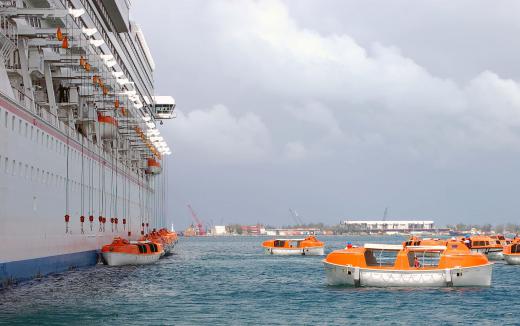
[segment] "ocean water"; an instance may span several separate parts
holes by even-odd
[[[498,263],[494,265],[492,287],[486,288],[399,289],[332,287],[326,285],[321,257],[299,256],[288,257],[264,255],[260,245],[264,237],[208,237],[204,238],[181,238],[175,254],[154,265],[145,266],[109,267],[101,265],[50,276],[11,287],[0,291],[0,323],[12,325],[43,324],[70,325],[116,325],[346,325],[405,324],[428,325],[519,325],[520,319],[515,309],[520,300],[520,267]],[[319,239],[326,241],[326,252],[343,247],[348,239],[359,245],[365,242],[399,243],[404,239],[399,237],[369,237],[323,236]]]

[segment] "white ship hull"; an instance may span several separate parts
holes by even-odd
[[[172,118],[175,104],[171,97],[155,97],[153,77],[154,64],[140,27],[129,20],[130,1],[56,0],[28,1],[2,1],[0,13],[0,174],[0,238],[4,244],[0,249],[0,285],[97,263],[99,249],[117,236],[135,240],[142,234],[165,225],[165,179],[145,172],[147,159],[159,159],[171,153],[165,141],[154,143],[151,138],[159,136],[158,119]],[[99,223],[99,216],[106,218],[106,224]],[[156,107],[161,107],[161,118],[157,114]],[[101,117],[114,122],[108,124]],[[92,224],[88,216],[94,216]]]
[[[439,270],[386,270],[363,268],[348,266],[343,266],[324,262],[327,281],[328,285],[341,285],[371,287],[473,287],[490,286],[491,282],[492,268],[492,264],[475,267],[465,268],[458,268]]]
[[[264,253],[266,254],[279,255],[305,255],[320,256],[324,255],[324,248],[322,247],[317,247],[295,248],[274,248],[264,247]]]
[[[507,264],[514,265],[520,265],[520,254],[504,254],[504,258],[507,263]]]
[[[73,268],[97,264],[97,253],[103,244],[110,243],[115,236],[125,237],[135,241],[140,235],[143,220],[139,213],[144,210],[138,196],[153,198],[154,193],[148,182],[120,164],[111,165],[111,158],[99,154],[99,150],[84,143],[83,150],[80,142],[72,137],[68,138],[64,132],[56,129],[38,117],[32,115],[14,102],[0,95],[0,238],[10,245],[0,247],[0,285]],[[67,142],[69,146],[69,210],[70,220],[67,228],[64,218],[66,211]],[[130,202],[126,225],[122,224],[122,207]],[[81,209],[81,169],[83,159],[83,187],[83,213]],[[92,184],[88,184],[89,174],[85,167],[92,163]],[[101,214],[108,219],[104,227],[97,221]],[[120,191],[117,200],[113,194],[116,183],[116,169],[117,173],[117,186]],[[88,210],[88,194],[91,190],[92,210]],[[81,232],[80,215],[87,216]],[[118,225],[110,223],[110,218],[118,216]],[[95,218],[91,228],[88,217],[91,213]],[[129,196],[125,197],[121,191],[126,185]],[[103,188],[102,178],[103,173],[105,177],[104,194],[99,190]],[[104,210],[100,210],[102,196],[105,201]],[[116,201],[119,208],[117,215],[114,209]],[[128,231],[132,231],[132,236],[128,237]]]

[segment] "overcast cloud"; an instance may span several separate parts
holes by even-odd
[[[519,222],[520,110],[519,58],[520,42],[514,43],[520,29],[520,22],[514,14],[520,12],[520,3],[513,1],[492,2],[484,1],[277,1],[153,1],[135,0],[132,15],[144,31],[157,65],[155,75],[157,93],[172,95],[177,99],[178,118],[164,125],[163,131],[174,153],[169,159],[170,201],[171,218],[179,229],[192,222],[184,205],[190,201],[203,220],[215,223],[266,223],[278,225],[293,223],[288,211],[289,206],[298,210],[306,222],[336,223],[342,219],[381,218],[385,207],[389,207],[389,217],[397,219],[433,219],[440,225],[459,221],[481,223]]]

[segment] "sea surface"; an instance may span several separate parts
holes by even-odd
[[[288,257],[264,255],[260,245],[265,237],[205,237],[201,238],[181,238],[174,255],[162,259],[155,265],[144,266],[110,267],[101,265],[50,276],[16,285],[0,292],[0,324],[19,325],[37,324],[76,325],[314,325],[397,325],[404,324],[427,325],[519,325],[520,319],[517,310],[520,300],[520,267],[498,263],[494,265],[492,286],[487,288],[399,289],[332,287],[326,285],[321,257],[299,256]],[[360,245],[366,242],[399,243],[404,239],[400,237],[320,236],[326,243],[326,252],[343,247],[348,240]]]

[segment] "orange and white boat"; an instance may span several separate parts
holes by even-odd
[[[266,254],[281,255],[324,255],[324,243],[320,241],[314,236],[308,236],[310,237],[299,239],[276,239],[264,241],[262,245]]]
[[[164,251],[161,244],[148,241],[130,241],[116,236],[111,244],[108,244],[102,247],[101,252],[104,263],[110,266],[134,265],[149,264],[155,262],[164,254]]]
[[[489,237],[494,240],[499,240],[501,244],[503,247],[512,243],[513,239],[507,238],[503,235],[500,234],[491,236]]]
[[[503,252],[503,246],[501,240],[492,238],[493,237],[482,235],[478,235],[469,237],[470,243],[470,247],[471,251],[485,254],[489,260],[500,260],[504,259]]]
[[[503,253],[504,258],[507,263],[507,264],[516,265],[520,265],[520,239],[516,238],[508,245],[504,246]]]
[[[178,237],[176,232],[170,231],[164,228],[158,231],[154,230],[140,239],[142,241],[150,241],[155,243],[159,243],[163,247],[164,255],[169,255],[172,253],[176,243],[178,242]]]
[[[472,252],[462,242],[454,240],[447,240],[445,245],[423,246],[411,246],[380,244],[366,244],[362,247],[356,247],[333,251],[323,260],[328,284],[333,285],[369,286],[378,287],[430,287],[491,286],[492,265],[483,254]]]

